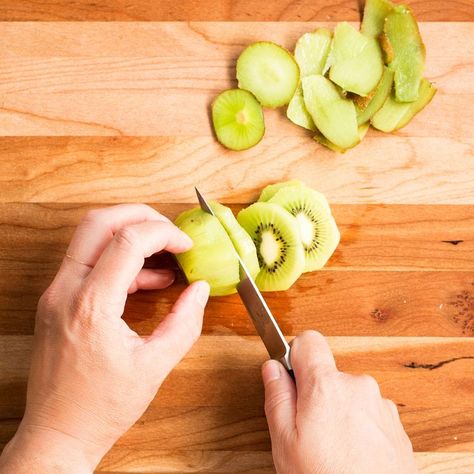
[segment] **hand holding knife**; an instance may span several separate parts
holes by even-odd
[[[242,275],[244,275],[237,287],[237,291],[249,314],[257,331],[263,342],[271,358],[280,361],[288,371],[290,375],[294,378],[293,372],[290,359],[290,347],[285,338],[278,324],[244,263],[236,251],[237,256]],[[199,190],[195,188],[197,196],[201,209],[208,214],[215,216],[211,208]]]

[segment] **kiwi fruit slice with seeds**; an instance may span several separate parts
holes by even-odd
[[[259,142],[263,137],[265,130],[263,110],[260,104],[250,92],[239,89],[229,89],[219,94],[214,101],[212,105],[212,120],[215,133],[219,142],[226,147],[233,150],[242,150],[250,148]]]
[[[294,186],[304,186],[304,183],[297,179],[293,179],[288,181],[276,183],[271,184],[266,186],[262,191],[258,200],[260,202],[264,202],[268,201],[281,189],[285,187]]]
[[[247,47],[241,54],[237,61],[236,72],[239,88],[244,89],[253,93],[260,103],[265,107],[275,108],[288,104],[292,97],[297,87],[300,75],[298,66],[292,54],[284,48],[272,42],[256,42]]]
[[[298,224],[300,237],[304,249],[305,261],[304,271],[307,272],[317,270],[323,267],[331,256],[339,243],[340,238],[340,234],[330,210],[329,205],[324,195],[305,186],[287,186],[280,189],[268,202],[280,205],[286,210],[294,216]]]
[[[261,291],[282,291],[291,287],[305,269],[305,256],[299,233],[298,223],[292,215],[278,204],[263,202],[257,202],[239,212],[237,219],[240,225],[245,229],[252,239],[256,248],[260,266],[260,270],[255,279],[257,285]]]
[[[237,285],[240,281],[238,261],[232,241],[217,218],[203,211],[199,208],[194,208],[180,214],[174,223],[193,240],[194,246],[189,250],[175,256],[189,283],[199,280],[205,280],[209,283],[211,296],[221,296],[235,293]]]
[[[239,224],[230,208],[215,201],[210,201],[210,206],[215,215],[221,223],[231,240],[233,245],[252,277],[255,277],[258,273],[260,269],[255,246],[252,240],[245,230]],[[243,277],[242,271],[240,276]]]

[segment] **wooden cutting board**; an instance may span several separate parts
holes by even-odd
[[[195,203],[193,187],[197,183],[207,196],[238,207],[253,201],[266,183],[298,177],[327,195],[341,231],[341,244],[325,270],[303,276],[289,292],[268,294],[268,301],[288,337],[313,327],[328,336],[341,370],[370,373],[379,381],[383,395],[396,401],[423,473],[469,474],[474,470],[474,135],[474,4],[470,1],[411,0],[428,50],[426,73],[439,90],[431,105],[402,130],[390,136],[371,130],[361,145],[341,156],[324,149],[285,119],[283,111],[265,111],[267,134],[258,146],[241,154],[227,151],[214,142],[208,116],[209,104],[219,90],[235,85],[234,60],[249,41],[274,40],[291,49],[299,35],[321,25],[332,27],[337,20],[359,21],[359,6],[356,0],[249,1],[143,0],[97,2],[56,0],[1,1],[0,10],[0,445],[4,445],[15,431],[23,412],[36,302],[57,269],[76,224],[88,208],[122,202],[148,202],[170,217]],[[213,299],[208,306],[202,338],[167,380],[146,413],[103,460],[98,472],[214,473],[273,472],[259,368],[267,356],[237,296]],[[181,281],[168,291],[132,295],[124,319],[141,334],[150,334],[184,286]]]

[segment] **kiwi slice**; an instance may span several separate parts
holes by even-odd
[[[369,101],[365,101],[365,98],[358,96],[354,99],[355,107],[356,105],[357,123],[360,125],[368,121],[383,105],[391,92],[394,73],[389,68],[385,67],[382,77],[373,93]]]
[[[211,201],[210,206],[215,215],[222,225],[230,238],[235,249],[244,263],[252,277],[255,277],[258,273],[260,269],[255,246],[252,240],[245,230],[240,225],[229,207],[223,205],[215,201]],[[240,276],[243,276],[242,271]]]
[[[174,223],[193,240],[194,244],[190,250],[175,256],[189,283],[199,280],[206,280],[209,284],[211,289],[210,294],[214,296],[221,296],[235,293],[237,285],[240,281],[238,261],[232,241],[217,218],[203,211],[199,208],[194,208],[180,214]]]
[[[417,100],[420,83],[424,69],[425,55],[425,47],[422,41],[416,20],[410,8],[404,5],[399,5],[393,9],[391,13],[387,15],[384,26],[384,33],[382,37],[382,46],[384,49],[389,67],[394,71],[395,96],[397,101],[402,102],[412,102]]]
[[[326,138],[337,146],[343,149],[351,148],[361,141],[358,133],[357,118],[354,103],[350,100],[342,97],[335,85],[330,81],[321,75],[313,75],[303,78],[302,83],[305,106],[312,117],[317,128]]]
[[[217,96],[212,105],[212,120],[217,139],[221,144],[230,149],[235,150],[243,150],[251,147],[258,143],[263,137],[265,130],[263,110],[260,104],[252,94],[246,90],[236,89],[231,89],[222,92]]]
[[[299,85],[288,106],[286,114],[287,114],[287,118],[297,125],[312,131],[316,131],[316,127],[312,118],[305,106],[302,87],[303,86]]]
[[[329,76],[332,81],[346,91],[352,92],[362,96],[366,96],[375,88],[381,77],[383,72],[383,61],[380,47],[376,39],[362,34],[355,29],[347,22],[342,22],[337,25],[335,29],[331,54],[331,66]]]
[[[371,125],[377,129],[386,132],[391,132],[399,129],[403,127],[420,111],[431,101],[436,92],[436,88],[427,80],[423,78],[421,81],[418,93],[418,99],[414,102],[407,102],[403,103],[397,101],[394,92],[388,97],[382,107],[371,119]]]
[[[340,239],[340,235],[334,219],[331,214],[327,200],[323,195],[305,186],[297,187],[284,187],[277,192],[268,202],[280,205],[294,216],[298,224],[301,241],[303,245],[305,258],[305,272],[317,270],[323,267],[333,253],[338,244]]]
[[[324,74],[324,69],[327,62],[331,44],[332,34],[327,28],[320,28],[313,32],[307,33],[300,37],[296,43],[294,55],[300,70],[300,76],[303,77],[314,74]]]
[[[288,104],[294,94],[299,81],[299,68],[294,58],[291,53],[282,47],[272,42],[256,42],[247,47],[238,58],[236,70],[239,88],[247,90],[253,93],[260,103],[265,107],[275,108]]]
[[[322,145],[330,149],[335,152],[344,153],[348,150],[340,147],[336,145],[329,140],[323,135],[317,132],[313,139]],[[358,128],[359,140],[362,141],[366,134],[369,128],[369,122],[359,125]]]
[[[268,201],[281,189],[285,187],[298,186],[306,186],[299,180],[295,179],[287,181],[271,184],[266,186],[262,191],[258,200],[258,202],[264,202]]]
[[[388,0],[366,0],[364,9],[362,25],[361,26],[361,32],[366,35],[376,38],[383,33],[384,23],[387,16],[394,9],[394,4]]]
[[[265,202],[257,202],[239,212],[237,219],[240,224],[252,238],[256,247],[260,266],[260,270],[255,279],[257,285],[261,291],[282,291],[287,289],[296,281],[303,271],[305,266],[304,250],[300,238],[297,221],[291,214],[279,205]]]

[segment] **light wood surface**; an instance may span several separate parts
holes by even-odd
[[[229,204],[235,211],[256,199],[262,187],[271,182],[298,177],[327,195],[341,231],[341,244],[325,269],[302,277],[290,291],[265,295],[289,339],[304,329],[316,328],[328,336],[340,369],[375,376],[384,395],[396,401],[422,474],[471,474],[474,470],[474,218],[474,139],[472,135],[474,86],[474,6],[470,0],[411,0],[427,47],[426,75],[439,88],[433,102],[406,128],[392,135],[371,131],[361,145],[341,156],[314,144],[310,136],[284,119],[284,111],[265,111],[267,134],[258,146],[242,153],[228,152],[215,143],[207,112],[216,92],[235,85],[235,59],[246,44],[259,39],[274,40],[291,49],[299,35],[321,25],[332,27],[338,20],[358,21],[361,1],[334,1],[169,1],[135,0],[125,1],[3,0],[0,5],[0,110],[0,449],[16,430],[23,411],[36,303],[57,269],[75,227],[87,209],[120,202],[147,202],[171,218],[195,203],[193,187],[197,183],[207,196]],[[237,295],[212,299],[207,308],[202,338],[170,376],[145,414],[107,455],[97,471],[103,473],[274,473],[258,368],[267,356]],[[134,294],[130,297],[123,317],[139,334],[149,334],[162,319],[185,284],[180,276],[173,287],[165,291]],[[147,265],[173,264],[170,259],[157,258]]]
[[[300,0],[296,2],[291,0],[273,0],[264,2],[252,0],[222,0],[217,2],[210,0],[182,0],[178,2],[174,0],[103,0],[99,2],[91,2],[87,0],[76,0],[72,2],[65,0],[3,0],[0,6],[0,20],[36,20],[51,21],[64,20],[95,21],[100,20],[136,21],[151,20],[155,21],[226,20],[242,21],[267,20],[303,21],[316,20],[359,20],[363,3],[355,0]],[[471,20],[474,15],[474,6],[470,0],[406,0],[405,2],[415,10],[420,21],[462,21]]]

